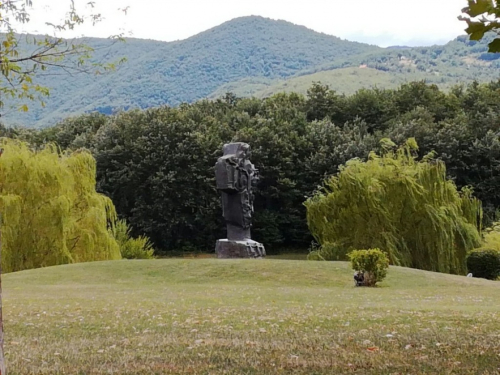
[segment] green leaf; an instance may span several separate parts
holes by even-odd
[[[492,53],[496,53],[500,52],[500,38],[498,38],[494,40],[488,45],[489,47],[488,51]]]
[[[494,9],[494,5],[492,0],[469,0],[469,6],[467,10],[467,7],[465,13],[472,17],[476,17],[482,14],[486,13],[490,13]]]
[[[468,21],[469,26],[467,27],[465,31],[469,34],[471,40],[475,40],[476,41],[481,40],[486,32],[489,31],[487,26],[480,22],[478,22]]]

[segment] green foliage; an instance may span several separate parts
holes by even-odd
[[[308,255],[307,259],[310,260],[335,261],[344,261],[348,259],[348,252],[351,250],[346,250],[345,248],[334,243],[326,242],[317,249],[312,250]]]
[[[217,158],[217,150],[223,146],[210,122],[193,126],[186,113],[165,107],[158,109],[143,111],[131,111],[120,115],[111,123],[97,132],[95,145],[97,162],[100,167],[98,171],[99,189],[112,198],[121,217],[125,217],[131,226],[133,235],[145,235],[152,240],[156,248],[164,250],[176,250],[193,246],[205,250],[212,250],[216,239],[223,236],[221,221],[220,205],[215,187],[213,167]]]
[[[468,0],[468,6],[461,11],[469,17],[460,16],[459,19],[466,22],[468,26],[465,31],[470,35],[470,39],[475,41],[480,40],[484,37],[486,33],[500,30],[500,24],[499,18],[500,14],[500,5],[497,1],[489,0]],[[500,38],[497,38],[489,43],[489,52],[500,52]]]
[[[481,203],[471,195],[471,191],[467,189],[458,192],[454,183],[446,178],[446,169],[443,162],[432,160],[432,155],[428,155],[421,161],[417,161],[414,154],[417,149],[415,139],[409,139],[404,146],[394,151],[392,142],[385,140],[382,144],[383,152],[381,156],[372,152],[366,162],[354,158],[341,168],[339,174],[326,180],[324,188],[306,201],[307,219],[310,230],[319,243],[335,243],[345,248],[367,248],[376,247],[384,249],[392,264],[448,273],[465,273],[465,253],[478,245],[481,213]]]
[[[50,75],[63,73],[58,67],[48,68],[49,76],[36,76],[42,86],[53,88],[46,108],[38,108],[25,114],[18,113],[7,116],[18,124],[51,125],[68,116],[93,111],[109,114],[121,109],[156,107],[163,104],[175,105],[200,99],[208,96],[222,85],[248,77],[254,78],[273,79],[289,77],[306,69],[334,60],[381,49],[375,46],[342,40],[336,37],[318,33],[286,22],[251,16],[236,19],[182,41],[171,43],[130,39],[125,43],[116,44],[106,39],[87,39],[82,41],[92,49],[93,61],[119,61],[124,56],[129,62],[116,68],[116,72],[103,76],[79,75],[67,86],[63,80],[55,81]],[[124,80],[124,75],[130,79]]]
[[[146,111],[135,110],[108,116],[95,113],[67,119],[54,127],[41,130],[21,128],[0,128],[0,135],[26,141],[41,149],[46,142],[54,142],[73,151],[83,146],[92,152],[97,162],[97,189],[112,199],[119,215],[129,223],[134,236],[147,235],[159,252],[175,251],[185,248],[194,251],[213,251],[215,240],[225,235],[218,193],[215,189],[213,167],[224,143],[232,141],[248,141],[253,149],[252,160],[260,170],[262,178],[256,193],[253,236],[272,251],[281,248],[307,248],[312,240],[307,226],[304,200],[312,195],[324,179],[337,173],[340,167],[355,157],[364,162],[371,151],[384,152],[379,140],[389,137],[395,145],[404,145],[409,138],[415,138],[419,146],[412,154],[421,159],[431,152],[446,165],[446,176],[453,180],[459,190],[470,185],[476,197],[482,201],[487,226],[496,219],[495,213],[500,204],[500,142],[500,83],[460,85],[446,93],[429,84],[414,82],[404,84],[396,90],[363,90],[351,96],[341,95],[321,84],[314,85],[306,97],[295,94],[278,94],[265,99],[244,99],[229,95],[214,101],[204,100],[174,108],[162,107]],[[348,248],[340,244],[344,250],[372,247],[371,243]],[[385,147],[393,148],[389,142],[384,142]]]
[[[108,224],[116,219],[115,209],[110,199],[95,192],[96,182],[95,178],[96,168],[94,159],[89,152],[81,151],[59,153],[55,146],[48,145],[38,152],[32,151],[26,144],[16,141],[4,139],[0,142],[5,151],[0,159],[0,212],[2,212],[2,235],[3,239],[2,260],[2,271],[9,272],[68,263],[83,262],[98,260],[119,259],[120,255],[118,245],[108,231]]]
[[[122,258],[127,259],[152,259],[154,251],[152,245],[147,237],[143,236],[140,236],[136,238],[132,238],[130,234],[130,228],[125,220],[118,220],[111,229],[112,234],[119,246]]]
[[[483,247],[493,249],[500,251],[500,222],[493,222],[491,226],[487,228],[483,231]]]
[[[486,247],[471,250],[467,256],[467,267],[468,271],[472,273],[474,277],[485,278],[485,279],[496,280],[500,275],[500,252],[498,249],[494,249]]]
[[[221,153],[222,145],[233,140],[250,142],[253,151],[252,160],[261,170],[261,180],[256,192],[253,236],[270,248],[301,246],[310,242],[310,236],[304,219],[305,209],[302,204],[305,195],[309,194],[325,173],[334,172],[339,163],[369,151],[369,145],[358,145],[366,135],[358,124],[346,125],[346,132],[327,121],[311,124],[306,121],[303,109],[305,102],[303,97],[292,94],[277,96],[263,100],[247,99],[235,101],[229,97],[225,101],[209,102],[205,101],[176,108],[165,107],[146,111],[131,111],[114,116],[103,122],[99,120],[94,135],[90,130],[96,119],[85,116],[81,121],[70,120],[54,133],[50,128],[36,134],[36,139],[62,139],[73,148],[70,134],[76,139],[86,139],[88,148],[92,150],[97,158],[99,190],[112,198],[121,217],[125,217],[133,229],[133,234],[146,234],[160,251],[171,251],[187,248],[212,252],[216,240],[224,235],[219,194],[215,189],[213,166]],[[88,123],[75,129],[74,123]],[[310,148],[319,150],[311,155]]]
[[[379,249],[370,249],[368,250],[357,250],[351,251],[348,255],[353,270],[365,273],[364,274],[364,285],[369,286],[375,286],[377,282],[381,282],[386,277],[389,266],[389,259],[385,253]]]

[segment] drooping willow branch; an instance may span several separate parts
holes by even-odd
[[[325,181],[324,188],[306,202],[308,224],[312,233],[320,244],[334,244],[345,252],[356,249],[380,248],[388,254],[392,264],[448,273],[465,273],[465,259],[467,251],[479,245],[482,214],[481,202],[474,198],[468,188],[458,191],[454,183],[446,177],[446,168],[443,162],[433,159],[431,154],[419,162],[412,154],[417,147],[416,142],[411,138],[407,144],[395,151],[387,150],[381,155],[371,153],[368,161],[352,160],[340,169],[339,173]]]

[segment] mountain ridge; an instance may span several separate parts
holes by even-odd
[[[237,94],[262,96],[282,91],[286,82],[328,71],[331,77],[340,72],[353,73],[352,68],[371,68],[372,75],[363,72],[371,86],[377,85],[379,78],[384,77],[380,82],[384,88],[406,80],[423,79],[446,86],[453,83],[475,79],[482,81],[500,71],[495,61],[481,65],[482,72],[476,66],[468,68],[455,57],[449,57],[454,53],[462,53],[469,63],[474,62],[486,49],[484,43],[469,45],[467,40],[453,41],[444,46],[409,48],[384,48],[363,43],[349,41],[282,20],[274,20],[258,16],[249,16],[234,19],[185,39],[176,41],[164,42],[147,39],[129,38],[126,43],[113,44],[109,40],[96,38],[83,38],[87,43],[96,49],[95,58],[100,61],[117,60],[121,57],[127,57],[129,61],[114,72],[98,77],[81,75],[51,79],[51,75],[38,77],[39,83],[52,89],[46,109],[33,104],[29,113],[7,113],[2,120],[7,125],[19,124],[38,127],[52,125],[66,117],[96,110],[103,113],[132,108],[146,108],[164,105],[176,105],[222,94],[226,88],[232,88]],[[348,94],[363,86],[363,79],[349,80],[342,77],[342,86]],[[307,79],[302,78],[298,92],[306,92]],[[375,71],[381,71],[388,74],[379,74]]]

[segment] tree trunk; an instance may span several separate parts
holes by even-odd
[[[4,352],[3,347],[4,342],[3,327],[2,306],[2,300],[1,295],[2,297],[1,280],[1,261],[0,264],[0,375],[5,375],[6,373],[4,357]],[[2,254],[1,247],[2,242],[1,235],[1,229],[0,232],[0,261],[1,259],[1,252]]]

